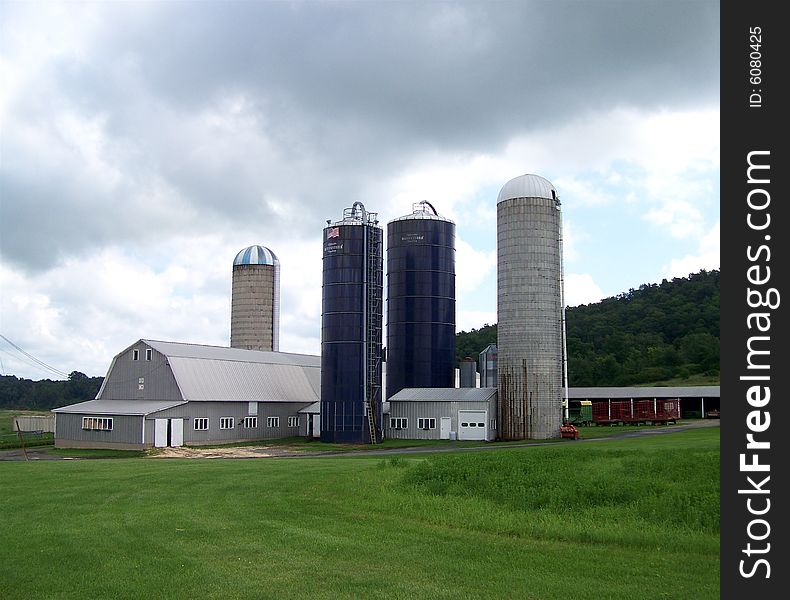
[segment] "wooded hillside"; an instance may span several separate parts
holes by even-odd
[[[719,378],[720,300],[719,271],[702,271],[687,278],[677,278],[657,284],[648,284],[594,304],[567,308],[568,364],[570,386],[623,386],[644,384],[697,375]],[[479,352],[491,343],[496,343],[496,324],[467,332],[457,334],[457,361],[468,355],[477,360]]]

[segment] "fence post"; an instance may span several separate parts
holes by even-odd
[[[16,425],[18,435],[24,456],[26,461],[29,461],[26,451],[23,438],[21,429],[20,429],[18,420],[17,420],[15,416],[14,421]]]

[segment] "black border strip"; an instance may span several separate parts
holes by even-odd
[[[790,303],[790,289],[786,284],[788,270],[786,232],[789,226],[787,185],[787,143],[779,132],[789,107],[785,82],[788,27],[779,14],[780,2],[753,1],[722,2],[721,49],[721,238],[722,244],[721,301],[721,598],[786,599],[788,592],[788,492],[790,473],[788,469],[790,426],[783,376],[790,366],[786,349],[788,343],[787,308]],[[747,436],[753,433],[755,441],[770,442],[770,449],[747,449]],[[754,462],[769,466],[771,471],[743,470],[741,461],[748,465]],[[770,165],[770,169],[753,169],[750,184],[748,174],[750,151],[752,164]],[[749,405],[749,389],[756,405],[770,393],[770,400],[762,406]],[[766,431],[752,432],[748,426],[761,429],[770,417]],[[748,355],[750,347],[770,353]],[[767,380],[742,378],[767,375]],[[759,312],[769,317],[751,317]]]

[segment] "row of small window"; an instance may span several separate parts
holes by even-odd
[[[417,429],[436,429],[436,418],[417,418]],[[390,429],[408,429],[408,418],[390,418]],[[485,428],[485,422],[461,422],[461,427],[467,428]],[[491,419],[491,429],[496,430],[496,421]]]
[[[95,417],[82,417],[82,430],[111,431],[113,430],[113,418]]]
[[[152,348],[145,348],[145,361],[152,361]],[[140,349],[133,349],[132,358],[133,361],[140,361]]]
[[[436,429],[436,418],[417,418],[417,429]],[[408,429],[408,418],[390,418],[390,429]]]
[[[209,426],[209,418],[194,418],[193,425],[195,431],[208,430]],[[234,429],[236,420],[232,417],[220,417],[220,430]],[[243,428],[257,428],[259,419],[255,416],[247,416],[240,423]],[[280,417],[267,417],[267,427],[272,428],[276,428],[280,426]],[[288,428],[299,427],[299,417],[295,416],[288,416]]]

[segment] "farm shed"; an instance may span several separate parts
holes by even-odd
[[[157,446],[199,445],[307,435],[307,416],[299,411],[318,401],[320,392],[320,357],[316,356],[147,340],[142,338],[118,354],[113,360],[96,399],[52,410],[56,416],[55,445],[61,447],[139,449]]]
[[[386,437],[398,439],[430,439],[493,440],[497,438],[497,388],[406,388],[393,395],[390,399],[389,415],[386,421]]]
[[[571,416],[579,414],[581,400],[592,401],[594,410],[601,403],[606,403],[608,408],[613,402],[620,409],[624,400],[635,406],[631,412],[637,412],[637,404],[647,401],[653,402],[656,408],[661,400],[679,400],[679,417],[684,418],[703,418],[719,415],[720,407],[720,386],[676,386],[672,387],[574,387],[569,388],[569,407]]]

